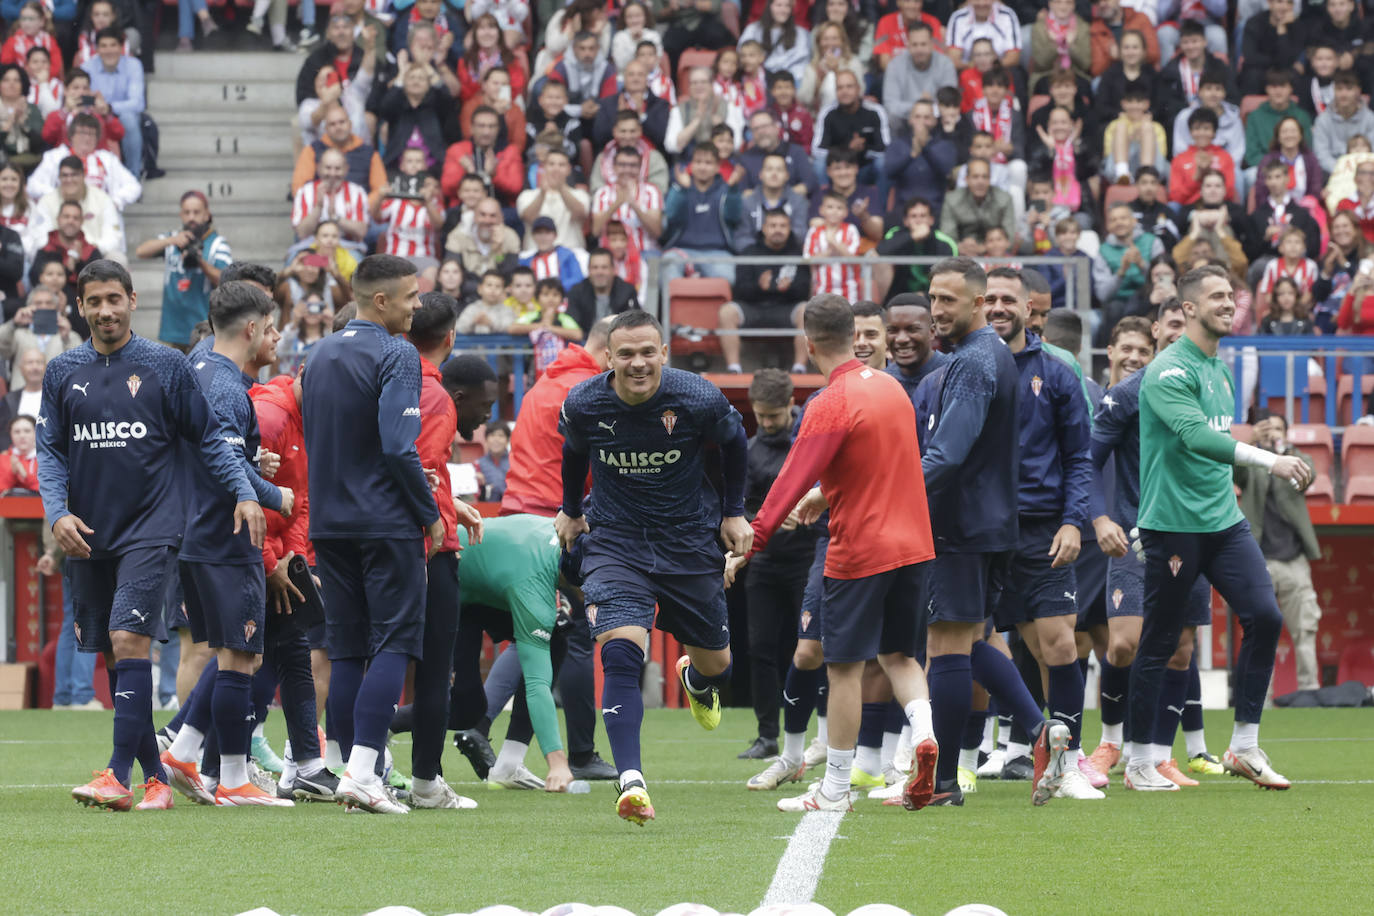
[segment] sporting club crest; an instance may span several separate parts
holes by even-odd
[[[136,397],[141,385],[141,378],[136,374],[131,374],[127,381],[128,390],[130,391],[131,397]]]
[[[1124,592],[1119,588],[1113,590],[1111,597],[1114,609],[1120,609],[1124,597]]]
[[[1037,375],[1032,378],[1030,385],[1035,396],[1039,397],[1041,393],[1043,385],[1043,380]]]
[[[82,641],[82,635],[80,623],[74,622],[74,634],[79,645]]]
[[[677,421],[677,416],[675,412],[671,410],[665,410],[661,416],[661,421],[668,435],[672,435],[674,429]]]
[[[803,631],[809,631],[809,626],[814,616],[808,611],[803,611],[800,617],[801,624]]]
[[[1178,555],[1172,555],[1169,560],[1169,567],[1173,576],[1177,578],[1183,562]]]
[[[256,631],[257,627],[255,621],[250,620],[244,623],[244,627],[245,640],[251,642]]]

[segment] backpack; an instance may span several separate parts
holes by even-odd
[[[157,163],[159,150],[160,134],[159,128],[155,120],[145,111],[140,116],[140,128],[143,140],[143,160],[141,164],[141,179],[156,179],[165,175],[165,171],[159,168]]]

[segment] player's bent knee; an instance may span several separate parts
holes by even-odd
[[[728,648],[716,649],[705,649],[697,647],[684,646],[684,652],[690,657],[693,667],[703,676],[712,677],[723,673],[731,664],[731,655]]]
[[[151,646],[151,637],[122,630],[114,630],[109,633],[112,654],[116,662],[127,659],[148,659]]]
[[[812,671],[821,667],[823,663],[823,655],[820,641],[812,639],[798,640],[797,648],[794,653],[793,660],[794,666],[803,671]]]

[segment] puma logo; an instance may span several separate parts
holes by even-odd
[[[1058,711],[1053,711],[1052,717],[1068,722],[1075,722],[1081,718],[1082,713],[1073,714],[1069,714]]]
[[[136,609],[130,609],[129,613],[137,617],[141,622],[146,624],[147,620],[147,615],[141,612]]]
[[[39,415],[36,419],[36,426],[46,426],[46,417]]]
[[[603,421],[598,421],[598,427],[606,430],[613,435],[615,434],[614,425],[617,421],[613,421],[609,424]]]
[[[618,715],[621,708],[622,708],[623,704],[618,704],[613,707],[607,708],[602,708],[601,712],[605,715]]]
[[[74,383],[72,385],[72,389],[80,391],[84,396],[88,396],[87,390],[90,383],[88,382],[83,385],[79,385]]]
[[[1171,712],[1177,714],[1181,716],[1184,711],[1184,707],[1178,707],[1169,705],[1165,708]]]
[[[1103,700],[1111,702],[1121,702],[1124,696],[1125,695],[1110,695],[1103,692],[1101,696]]]
[[[783,694],[783,698],[786,703],[791,706],[795,706],[799,700],[799,698],[789,697],[784,690]]]
[[[115,697],[128,700],[134,697],[133,691],[117,691],[115,694]]]
[[[1072,603],[1076,603],[1076,591],[1074,592],[1065,591],[1064,596]]]

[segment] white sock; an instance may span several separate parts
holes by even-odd
[[[215,777],[203,777],[203,783],[205,788],[208,793],[213,796],[216,792],[219,782]]]
[[[915,699],[904,706],[904,711],[912,730],[912,737],[913,745],[933,736],[932,717],[930,699]]]
[[[418,777],[412,777],[412,783],[413,791],[418,793],[427,794],[433,794],[437,788],[438,784],[438,779],[426,779]]]
[[[325,750],[325,762],[326,766],[332,769],[338,769],[344,765],[340,747],[336,739],[327,739]]]
[[[252,731],[252,738],[260,738],[264,737],[265,723],[259,722]]]
[[[835,800],[846,798],[850,788],[851,771],[856,755],[855,748],[839,749],[828,746],[826,771],[820,791],[828,798]]]
[[[1128,163],[1118,162],[1115,167],[1116,177],[1130,177],[1129,165]]]
[[[240,755],[222,755],[220,767],[220,783],[229,788],[241,787],[249,782],[246,758]]]
[[[351,778],[358,782],[373,782],[378,780],[375,771],[379,750],[354,744],[349,757],[347,771]]]
[[[727,372],[737,374],[742,372],[742,366],[738,363],[732,363],[727,366]]]
[[[190,762],[198,760],[201,754],[205,734],[193,727],[184,723],[168,751],[174,759],[183,762]]]
[[[854,767],[872,775],[878,775],[881,771],[881,750],[877,747],[858,746],[856,751],[850,751]]]
[[[982,740],[978,749],[984,753],[991,754],[995,746],[994,741],[996,718],[989,715],[986,721]]]
[[[286,39],[286,28],[284,23],[280,24],[270,24],[269,29],[271,38],[273,45],[280,45],[285,43]]]
[[[1170,756],[1171,748],[1165,745],[1151,743],[1148,747],[1147,755],[1151,763],[1155,765],[1166,762]]]
[[[507,774],[512,773],[523,764],[528,748],[528,744],[507,739],[502,744],[492,769]]]
[[[896,749],[901,737],[901,732],[885,732],[882,741],[880,760],[881,771],[885,772],[893,766]]]
[[[622,787],[632,782],[637,781],[642,784],[646,784],[644,777],[641,771],[634,769],[629,769],[619,773],[619,785]]]
[[[1027,757],[1031,756],[1031,748],[1029,744],[1017,743],[1008,742],[1006,754],[1008,760],[1020,757]]]
[[[979,752],[977,748],[971,749],[965,749],[961,748],[959,752],[958,766],[971,771],[976,771],[978,764],[978,756]]]
[[[1109,724],[1104,723],[1102,726],[1102,733],[1101,742],[1105,744],[1113,744],[1119,747],[1122,745],[1123,729],[1123,723]]]
[[[298,768],[291,752],[291,745],[288,739],[284,746],[283,765],[283,771],[278,781],[281,786],[286,788],[290,788],[294,785],[294,781]]]
[[[1244,723],[1237,721],[1233,727],[1233,733],[1230,745],[1231,751],[1240,751],[1258,747],[1258,737],[1259,723]]]
[[[1207,752],[1207,748],[1204,730],[1199,729],[1195,731],[1184,731],[1187,754],[1190,759]]]
[[[325,769],[325,763],[321,758],[317,757],[308,760],[299,762],[295,764],[298,775],[304,777],[310,777],[320,772]]]
[[[262,20],[266,15],[271,4],[271,0],[255,0],[252,13],[252,18],[258,20]]]
[[[1128,763],[1138,757],[1139,753],[1137,746],[1134,742],[1126,741],[1122,745],[1122,760]]]
[[[828,729],[826,716],[818,716],[818,740],[824,743],[828,746]]]
[[[789,767],[796,767],[802,763],[805,743],[805,733],[784,733],[781,758]]]

